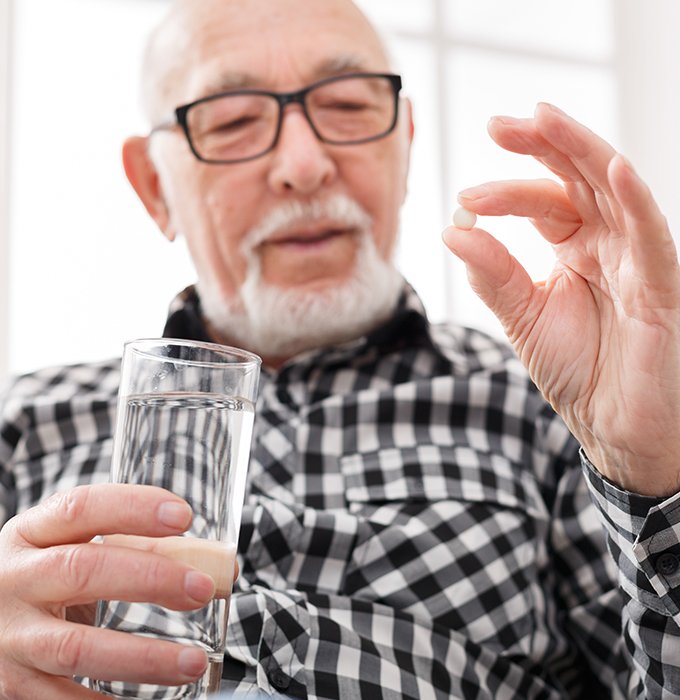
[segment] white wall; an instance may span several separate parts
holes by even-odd
[[[669,221],[676,240],[680,242],[680,198],[678,189],[680,181],[680,1],[672,0],[615,0],[617,46],[616,63],[620,75],[618,111],[619,115],[621,147],[650,186]]]

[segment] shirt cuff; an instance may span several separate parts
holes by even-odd
[[[664,499],[639,495],[622,489],[601,474],[581,450],[580,455],[584,474],[593,500],[600,514],[609,538],[609,548],[619,569],[619,582],[625,593],[643,605],[664,615],[671,615],[680,621],[680,492]]]

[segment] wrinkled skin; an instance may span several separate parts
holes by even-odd
[[[82,487],[55,496],[7,522],[0,532],[3,569],[0,579],[0,698],[72,700],[102,696],[72,683],[73,675],[167,684],[189,683],[201,675],[206,665],[205,652],[185,649],[170,642],[144,640],[133,635],[91,627],[94,604],[99,598],[153,602],[179,611],[203,607],[215,593],[212,579],[187,565],[152,553],[90,542],[95,535],[122,533],[158,537],[180,534],[190,526],[192,515],[188,504],[161,488],[108,484]]]
[[[540,234],[555,247],[556,263],[548,279],[537,284],[499,242],[481,228],[467,230],[451,227],[444,232],[444,243],[466,263],[472,287],[499,318],[515,350],[548,401],[560,413],[592,462],[608,479],[633,492],[663,497],[679,491],[680,483],[677,449],[680,440],[680,275],[675,247],[666,222],[651,194],[626,159],[616,153],[610,145],[555,107],[540,103],[532,119],[492,118],[488,132],[502,148],[535,157],[562,180],[561,186],[552,180],[492,182],[460,193],[461,205],[479,215],[528,217]]]

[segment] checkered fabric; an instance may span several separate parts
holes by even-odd
[[[232,597],[223,689],[255,697],[410,699],[445,698],[670,698],[680,694],[680,565],[680,511],[674,498],[663,502],[627,494],[601,478],[578,452],[578,447],[506,346],[470,329],[429,325],[414,291],[407,287],[393,318],[376,332],[349,344],[299,356],[277,372],[263,371],[239,549],[241,574]],[[0,428],[0,519],[26,509],[56,490],[108,479],[119,364],[114,361],[44,370],[15,380],[3,401]],[[195,291],[189,288],[174,302],[165,332],[168,336],[207,340]]]

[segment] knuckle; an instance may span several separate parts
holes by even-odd
[[[26,512],[14,516],[5,523],[0,530],[0,541],[2,547],[8,546],[11,547],[14,545],[19,547],[26,543],[31,541],[31,520],[30,515],[38,506],[35,507]]]
[[[68,523],[74,523],[80,520],[86,513],[89,490],[86,486],[78,486],[68,491],[59,493],[51,497],[51,507],[60,514],[62,521]]]
[[[21,515],[16,515],[6,521],[0,528],[0,540],[3,540],[7,538],[11,538],[20,526],[22,518]]]
[[[73,628],[63,632],[57,640],[56,647],[55,660],[60,669],[65,673],[69,675],[76,675],[82,666],[84,657],[86,652],[86,647],[84,633],[77,626],[73,626]]]
[[[99,570],[101,566],[101,554],[99,545],[79,544],[62,548],[60,553],[61,579],[75,597],[84,591],[93,577]]]

